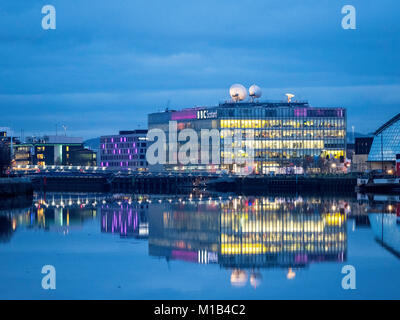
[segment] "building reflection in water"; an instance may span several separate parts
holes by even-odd
[[[133,204],[130,199],[127,201],[121,201],[103,204],[101,207],[101,232],[107,233],[118,234],[124,238],[147,238],[149,226],[148,225],[147,216],[148,204],[141,202],[133,202]]]
[[[262,197],[196,198],[171,198],[167,196],[134,199],[130,196],[87,194],[36,194],[32,205],[28,208],[0,209],[0,242],[8,242],[18,228],[39,229],[67,234],[75,229],[81,229],[85,221],[95,219],[99,222],[101,232],[115,234],[123,238],[148,238],[149,254],[154,257],[204,264],[218,264],[222,268],[230,270],[230,281],[233,286],[243,286],[249,283],[256,288],[262,284],[262,269],[283,269],[288,280],[295,279],[298,272],[313,263],[330,261],[339,263],[347,260],[347,220],[350,233],[357,227],[371,227],[378,243],[397,256],[400,257],[400,236],[399,225],[400,207],[400,198],[386,198],[379,196],[346,201],[337,199]]]
[[[370,195],[368,199],[368,204],[367,211],[370,224],[376,240],[381,246],[396,256],[400,258],[400,196],[392,195]]]
[[[279,198],[244,198],[239,197],[218,201],[184,201],[176,203],[151,204],[149,210],[149,255],[199,263],[218,263],[221,267],[231,269],[231,284],[239,287],[249,281],[252,286],[257,287],[262,279],[260,268],[285,268],[287,279],[294,279],[297,270],[306,267],[311,263],[329,261],[342,262],[346,260],[347,245],[346,212],[347,202],[312,199],[305,201],[300,198],[295,199]]]
[[[22,209],[9,209],[8,212],[4,211],[1,214],[2,219],[10,219],[12,228],[11,233],[20,227],[24,227],[28,229],[42,229],[46,231],[61,232],[59,233],[68,234],[70,230],[76,228],[80,229],[86,219],[92,219],[96,218],[97,212],[97,208],[99,199],[97,195],[81,194],[62,194],[50,193],[48,194],[36,194],[30,207]]]

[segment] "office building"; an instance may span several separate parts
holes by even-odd
[[[100,136],[100,166],[113,170],[122,170],[143,171],[147,170],[146,152],[147,148],[147,130],[134,130],[130,131],[120,131],[118,135]]]
[[[15,164],[17,166],[35,165],[40,166],[58,165],[63,166],[96,166],[96,154],[92,151],[84,148],[82,138],[62,136],[45,136],[43,137],[29,137],[25,143],[17,144],[13,145]]]
[[[288,96],[288,101],[272,102],[258,102],[254,100],[246,102],[237,100],[235,94],[230,93],[234,100],[211,107],[198,107],[180,110],[167,110],[163,112],[153,113],[148,116],[148,129],[162,129],[167,138],[167,150],[169,144],[169,121],[177,122],[177,133],[184,129],[194,129],[200,138],[201,129],[218,129],[220,133],[220,139],[216,142],[211,142],[210,149],[216,144],[220,146],[220,164],[192,163],[188,165],[183,165],[170,160],[166,150],[167,163],[162,165],[158,164],[149,166],[149,171],[199,171],[218,172],[263,174],[278,173],[301,173],[305,170],[319,172],[321,161],[334,161],[343,163],[346,156],[346,110],[342,108],[316,108],[311,106],[305,101],[291,101],[292,96]],[[246,159],[246,146],[253,149],[252,166],[241,165],[235,160],[239,158]],[[239,144],[242,154],[232,152],[230,148],[226,149],[228,139],[232,139],[229,135],[233,137],[233,145]],[[240,142],[235,140],[237,136],[243,138]],[[200,153],[210,150],[200,150],[198,159],[201,159]],[[231,133],[223,135],[227,128]],[[178,143],[178,149],[183,145]]]
[[[11,156],[12,154],[13,148],[12,147],[13,145],[20,144],[20,141],[18,137],[14,137],[10,128],[8,127],[0,127],[0,144],[4,145],[9,148],[10,148]]]
[[[82,149],[73,150],[70,154],[69,161],[69,165],[76,166],[97,166],[97,153],[94,151],[86,148],[82,148]]]

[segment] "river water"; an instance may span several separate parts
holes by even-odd
[[[321,196],[303,198],[299,196],[282,196],[244,197],[234,195],[214,196],[197,194],[190,196],[131,196],[127,195],[46,193],[34,195],[33,203],[16,209],[14,204],[0,207],[0,299],[367,299],[400,299],[400,236],[399,221],[400,203],[398,198],[381,196],[352,198]],[[54,266],[56,290],[45,290],[42,286],[42,268],[46,265]]]

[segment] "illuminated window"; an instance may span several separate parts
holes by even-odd
[[[37,159],[39,159],[43,160],[44,159],[44,155],[42,154],[37,154]]]

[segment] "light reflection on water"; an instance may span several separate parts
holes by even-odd
[[[75,194],[36,194],[31,208],[0,210],[0,247],[11,243],[19,231],[44,230],[51,233],[61,233],[67,237],[71,234],[86,232],[85,226],[88,221],[97,224],[100,235],[113,234],[108,238],[134,239],[147,243],[147,256],[165,260],[168,264],[181,262],[199,265],[216,265],[230,274],[228,280],[232,287],[250,286],[256,288],[263,286],[265,270],[282,270],[287,281],[294,281],[298,273],[308,269],[313,265],[332,263],[344,265],[348,262],[348,251],[352,244],[347,234],[364,229],[370,229],[381,249],[391,253],[397,266],[400,248],[399,225],[397,215],[400,205],[395,199],[380,199],[376,202],[369,199],[347,199],[312,197],[304,199],[298,196],[288,197],[251,197],[231,196],[217,197],[199,196],[193,197],[105,195]]]

